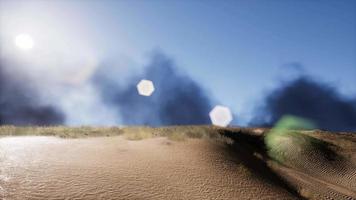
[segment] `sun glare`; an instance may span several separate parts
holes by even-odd
[[[33,48],[34,44],[34,42],[31,36],[26,34],[20,34],[15,37],[15,41],[14,41],[16,46],[19,48],[23,50],[29,50]]]

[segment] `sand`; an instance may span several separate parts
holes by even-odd
[[[62,139],[54,137],[27,136],[25,137],[5,137],[0,139],[0,167],[0,194],[3,199],[16,199],[20,200],[27,199],[298,199],[295,195],[279,185],[260,176],[243,164],[239,158],[233,155],[226,145],[206,139],[189,139],[182,142],[171,141],[162,137],[130,142],[121,136],[113,137],[101,137],[81,139]]]
[[[272,199],[356,200],[356,133],[332,133],[318,130],[282,132],[284,134],[271,137],[269,129],[239,128],[221,128],[205,126],[181,126],[154,128],[147,127],[103,128],[82,127],[78,128],[64,127],[24,127],[0,126],[0,199],[10,200],[41,199],[150,199]],[[272,139],[273,144],[267,142],[266,138]]]

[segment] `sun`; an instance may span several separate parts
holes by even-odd
[[[29,50],[33,48],[34,44],[34,42],[31,36],[27,34],[20,34],[16,36],[14,41],[16,46],[21,49],[24,50]]]

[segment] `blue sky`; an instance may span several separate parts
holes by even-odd
[[[99,60],[114,60],[125,57],[137,64],[144,62],[150,52],[159,49],[176,61],[177,65],[203,86],[217,101],[232,108],[243,121],[248,119],[248,112],[266,92],[278,85],[280,81],[292,78],[298,72],[291,66],[302,65],[305,73],[337,86],[343,94],[356,97],[356,0],[303,0],[299,1],[289,0],[200,1],[196,0],[170,1],[158,0],[136,1],[69,1],[11,1],[1,0],[1,16],[3,29],[12,27],[14,22],[25,32],[33,29],[34,39],[37,33],[34,29],[52,29],[60,32],[68,38],[67,42],[74,46],[90,46],[98,56]],[[3,39],[12,35],[4,30],[1,35]],[[11,21],[11,16],[17,19]]]

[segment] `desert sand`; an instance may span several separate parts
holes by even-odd
[[[72,139],[49,136],[7,136],[0,138],[0,197],[7,200],[40,199],[356,199],[356,176],[355,147],[356,137],[350,134],[331,136],[324,136],[325,133],[312,133],[313,138],[322,138],[334,147],[331,151],[337,151],[338,157],[327,158],[317,149],[295,150],[289,152],[289,158],[282,164],[265,155],[263,149],[259,143],[264,131],[238,131],[218,132],[231,140],[188,137],[178,141],[164,137],[158,136],[137,140],[129,140],[124,135],[105,137],[91,137]],[[290,149],[295,148],[292,142]],[[338,147],[341,141],[343,146]]]

